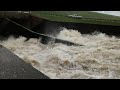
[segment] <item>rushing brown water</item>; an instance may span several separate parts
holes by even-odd
[[[24,60],[29,63],[31,63],[33,67],[41,71],[48,76],[53,79],[100,79],[116,79],[120,78],[120,38],[118,38],[114,36],[111,37],[106,35],[103,33],[94,33],[93,35],[85,34],[84,35],[79,32],[75,30],[69,30],[65,28],[63,28],[63,30],[58,34],[57,38],[63,39],[66,40],[85,45],[86,46],[68,46],[63,44],[57,43],[53,44],[45,45],[39,42],[41,40],[32,38],[28,41],[24,41],[27,39],[24,37],[20,37],[15,39],[14,37],[10,37],[9,39],[5,41],[1,41],[0,43]]]

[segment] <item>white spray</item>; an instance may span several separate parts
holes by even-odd
[[[68,46],[63,44],[57,43],[49,45],[44,45],[38,41],[40,41],[40,39],[36,39],[32,38],[28,41],[24,41],[27,39],[24,37],[20,37],[16,39],[12,37],[5,41],[1,41],[0,43],[24,60],[28,63],[31,63],[32,66],[45,74],[51,78],[62,79],[91,79],[93,78],[98,79],[103,78],[101,79],[108,78],[120,78],[120,38],[112,37],[110,37],[102,33],[99,33],[91,35],[88,34],[84,35],[79,32],[76,30],[69,30],[65,28],[63,28],[63,30],[58,34],[57,38],[63,39],[66,40],[85,45],[86,46]]]

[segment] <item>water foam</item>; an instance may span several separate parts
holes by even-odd
[[[120,38],[114,37],[116,36],[110,37],[108,36],[103,33],[95,33],[91,35],[87,34],[82,34],[76,30],[69,30],[65,28],[63,28],[63,30],[57,35],[57,39],[58,38],[66,40],[85,45],[86,46],[69,46],[59,43],[52,44],[48,45],[43,45],[45,44],[40,43],[40,39],[31,38],[30,40],[26,41],[25,42],[26,38],[25,37],[13,38],[15,37],[10,37],[8,40],[2,41],[0,43],[1,44],[12,51],[14,53],[24,60],[28,63],[31,63],[32,66],[45,74],[51,78],[58,79],[93,79],[91,78],[99,79],[103,78],[102,79],[106,78],[107,79],[120,78]]]

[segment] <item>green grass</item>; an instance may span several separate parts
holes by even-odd
[[[33,11],[31,14],[34,16],[48,20],[52,21],[61,22],[68,22],[79,23],[83,23],[96,24],[105,25],[109,25],[120,26],[120,17],[116,16],[102,14],[94,12],[84,11]],[[77,18],[73,18],[67,16],[69,15],[72,15],[73,14],[77,14],[83,17],[78,19]]]

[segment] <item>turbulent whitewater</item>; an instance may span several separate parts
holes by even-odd
[[[103,33],[95,32],[92,34],[82,34],[76,30],[69,30],[65,28],[64,27],[57,36],[57,38],[58,38],[74,42],[80,44],[85,45],[83,46],[69,46],[59,43],[57,43],[45,45],[41,43],[40,44],[40,39],[31,38],[30,40],[26,41],[26,38],[24,37],[15,38],[11,36],[11,37],[8,38],[8,40],[2,41],[0,41],[0,45],[1,44],[12,51],[14,53],[24,60],[25,62],[30,63],[33,67],[42,72],[48,76],[53,79],[117,79],[119,78],[120,80],[120,38],[113,36],[110,37]]]

